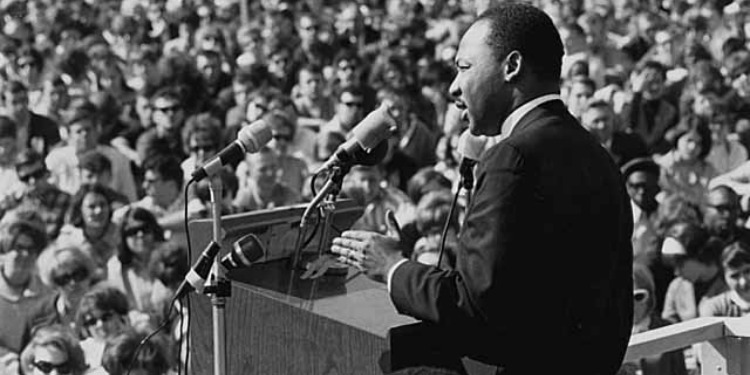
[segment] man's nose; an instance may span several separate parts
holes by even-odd
[[[458,77],[456,77],[451,83],[450,87],[449,88],[449,95],[453,98],[457,98],[460,96],[461,92],[460,88],[458,84]]]

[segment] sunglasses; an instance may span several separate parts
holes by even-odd
[[[154,107],[155,110],[158,111],[165,113],[173,113],[177,112],[180,108],[179,105],[175,105],[171,106],[159,107]]]
[[[639,303],[644,301],[648,298],[649,294],[648,290],[642,289],[638,289],[634,290],[633,295],[634,302],[638,302]]]
[[[53,276],[52,280],[56,285],[61,286],[65,286],[69,285],[73,281],[79,283],[85,280],[89,277],[88,271],[82,268],[75,270],[75,271],[59,275]]]
[[[216,148],[212,145],[205,145],[201,146],[195,146],[191,147],[191,151],[193,152],[197,152],[202,151],[205,153],[208,153],[214,151]]]
[[[361,108],[364,106],[363,102],[342,102],[342,104],[346,106],[351,108],[354,107]]]
[[[292,136],[287,134],[274,134],[273,137],[274,140],[281,140],[290,141],[292,140]]]
[[[102,321],[100,322],[105,323],[111,320],[116,315],[112,312],[107,312],[98,317],[91,316],[83,320],[83,324],[88,327],[88,326],[92,326],[97,324],[97,322]]]
[[[138,226],[130,228],[126,228],[123,232],[125,237],[133,236],[138,234],[141,233],[145,234],[149,234],[152,232],[144,225],[140,225],[142,226]]]
[[[41,169],[34,172],[27,174],[23,175],[19,175],[18,177],[21,182],[25,183],[29,182],[30,179],[33,178],[36,180],[43,178],[46,172],[45,170]]]
[[[39,360],[33,362],[32,365],[40,371],[45,374],[50,374],[54,369],[60,374],[71,374],[72,370],[71,366],[67,362],[60,364],[54,364],[50,362],[46,361]]]

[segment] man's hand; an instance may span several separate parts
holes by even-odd
[[[334,239],[331,249],[333,253],[340,255],[340,261],[354,266],[363,271],[367,276],[376,281],[386,282],[388,272],[393,265],[405,257],[402,254],[402,245],[400,241],[400,230],[391,211],[386,214],[386,221],[390,230],[391,236],[382,235],[374,232],[364,231],[344,231],[341,236]]]

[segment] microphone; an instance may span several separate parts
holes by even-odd
[[[239,132],[236,140],[222,150],[216,155],[209,160],[200,168],[193,172],[192,177],[195,183],[209,176],[212,176],[222,169],[224,166],[237,163],[243,158],[246,153],[256,153],[272,139],[272,134],[271,125],[262,119],[242,128]]]
[[[257,236],[251,233],[234,242],[232,251],[226,255],[221,259],[220,264],[228,271],[235,269],[248,267],[265,255],[265,249]]]
[[[211,270],[215,258],[221,248],[220,244],[212,240],[204,250],[200,257],[190,270],[183,281],[178,288],[174,298],[178,299],[192,290],[202,293],[204,289],[205,282]]]
[[[254,234],[249,234],[242,237],[234,243],[231,251],[221,259],[220,264],[225,270],[230,271],[236,269],[248,267],[265,255],[265,250],[258,237]],[[213,265],[214,260],[221,248],[220,244],[212,240],[204,250],[200,257],[193,266],[175,293],[175,298],[179,299],[185,294],[193,290],[199,293],[203,292],[205,283]]]
[[[461,135],[458,142],[457,150],[462,157],[459,169],[463,182],[462,187],[468,190],[472,190],[474,183],[474,179],[473,168],[481,157],[488,139],[483,136],[473,136],[467,128]]]
[[[341,145],[334,153],[315,173],[319,173],[325,170],[329,170],[336,166],[343,167],[350,167],[355,164],[370,165],[377,164],[384,156],[387,151],[387,143],[384,150],[376,150],[389,137],[391,127],[395,127],[395,118],[389,111],[390,107],[385,103],[370,113],[358,124],[351,129],[351,138]],[[377,152],[373,151],[385,151],[381,157],[377,157]]]

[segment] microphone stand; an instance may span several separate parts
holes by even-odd
[[[302,216],[296,243],[293,264],[293,269],[298,269],[301,256],[304,234],[311,220],[309,215],[317,208],[321,208],[321,214],[325,220],[323,230],[319,240],[318,253],[318,257],[323,256],[323,250],[326,245],[326,241],[329,236],[335,210],[335,201],[342,187],[343,179],[349,168],[336,167],[331,168],[329,177],[326,183],[319,193],[308,206]]]
[[[231,282],[226,278],[225,273],[219,262],[219,257],[215,257],[211,274],[214,276],[209,278],[209,282],[214,282],[205,287],[204,294],[211,296],[213,324],[214,375],[223,375],[227,374],[226,350],[226,317],[225,312],[226,304],[226,300],[231,294]],[[221,210],[222,184],[219,176],[210,177],[209,185],[212,213],[213,235],[213,241],[220,245],[223,239],[222,230]]]

